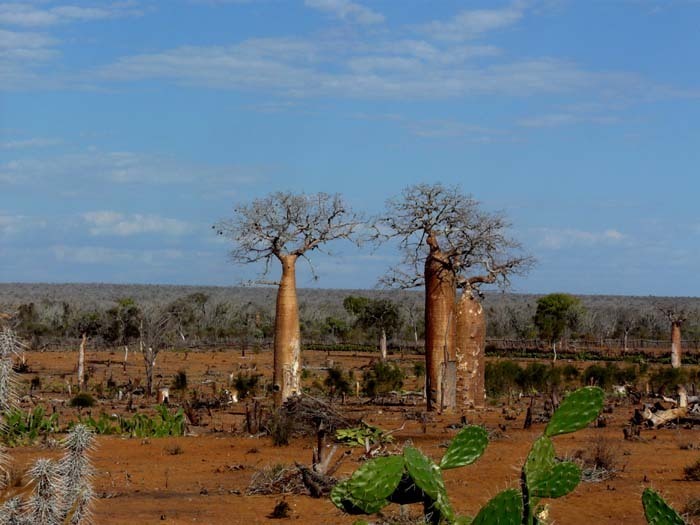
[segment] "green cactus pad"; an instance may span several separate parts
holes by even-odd
[[[597,387],[584,387],[573,392],[564,399],[560,406],[555,412],[545,430],[544,434],[549,437],[576,431],[586,427],[589,423],[595,419],[603,408],[604,396],[603,390]]]
[[[648,488],[643,491],[642,499],[647,523],[651,525],[685,525],[685,522],[671,506],[667,504],[664,500],[658,493]]]
[[[453,521],[454,517],[454,513],[448,499],[445,486],[440,468],[429,458],[423,455],[421,451],[413,447],[406,447],[403,452],[406,467],[410,476],[415,483],[433,502],[433,507],[445,518],[449,521]]]
[[[385,499],[380,499],[360,500],[353,497],[350,493],[348,487],[350,479],[337,484],[331,491],[330,498],[334,505],[341,510],[349,514],[372,514],[377,512],[390,503]]]
[[[543,436],[534,443],[526,461],[524,468],[529,492],[531,498],[545,497],[550,498],[559,498],[573,491],[580,481],[581,477],[580,467],[571,462],[557,462],[554,453],[554,445],[548,437]]]
[[[471,464],[482,455],[488,444],[488,434],[484,428],[477,426],[467,426],[458,433],[452,441],[448,449],[440,462],[440,467],[442,470],[460,467]]]
[[[404,471],[404,460],[403,456],[389,456],[374,459],[366,462],[356,471],[348,481],[347,489],[354,500],[371,501],[383,500],[390,496],[398,486]]]
[[[573,491],[579,483],[581,479],[581,470],[575,463],[569,462],[562,462],[555,465],[545,476],[539,477],[532,481],[528,480],[528,485],[531,497],[559,498]]]
[[[514,489],[509,489],[500,493],[488,502],[479,512],[472,522],[472,525],[518,525],[521,523],[523,511],[521,493]]]
[[[473,523],[474,518],[467,516],[458,516],[454,522],[454,525],[472,525]]]

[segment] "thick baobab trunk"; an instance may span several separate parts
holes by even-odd
[[[454,313],[456,289],[454,276],[432,251],[426,260],[425,271],[425,341],[426,363],[426,389],[427,407],[428,411],[448,409],[454,407],[454,398],[450,399],[445,394],[450,391],[454,392],[454,385],[445,385],[444,381],[454,376],[450,374],[445,374],[450,362],[454,362],[454,334],[455,326]]]
[[[461,295],[456,307],[456,328],[455,353],[457,365],[456,381],[457,403],[461,408],[475,407],[484,407],[485,397],[485,323],[484,310],[479,302],[470,291],[465,290]]]
[[[293,255],[280,256],[282,267],[282,275],[277,295],[274,344],[274,365],[273,388],[275,406],[279,406],[291,396],[301,392],[300,383],[301,364],[300,351],[300,328],[296,288],[295,267],[297,256]]]
[[[672,322],[671,345],[671,366],[674,368],[681,368],[681,356],[682,352],[681,343],[681,322],[675,321]]]
[[[386,361],[388,353],[387,350],[387,338],[386,331],[382,326],[380,336],[380,356],[382,361]]]

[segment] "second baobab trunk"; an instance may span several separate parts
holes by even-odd
[[[290,396],[300,393],[301,358],[300,353],[300,329],[296,285],[295,265],[298,258],[294,255],[280,256],[282,267],[282,275],[277,293],[274,347],[274,367],[273,388],[275,405],[279,406]]]
[[[471,291],[465,289],[461,295],[456,308],[456,324],[455,351],[457,366],[456,380],[457,402],[462,408],[476,408],[483,407],[485,402],[485,343],[486,327],[483,307]]]

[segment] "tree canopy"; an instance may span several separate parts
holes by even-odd
[[[394,287],[411,288],[425,284],[424,261],[429,254],[439,254],[440,261],[455,276],[457,287],[477,288],[480,284],[497,282],[507,284],[510,275],[526,271],[533,262],[533,258],[522,254],[520,244],[508,235],[510,224],[501,213],[484,211],[479,202],[456,186],[437,184],[418,184],[405,188],[401,195],[387,201],[387,213],[378,222],[379,236],[398,239],[403,256],[402,262],[382,279],[382,284]]]
[[[569,294],[563,293],[553,293],[542,297],[537,300],[537,306],[533,321],[539,332],[541,338],[552,342],[558,340],[564,336],[567,330],[571,330],[575,329],[582,311],[582,307],[579,299]]]

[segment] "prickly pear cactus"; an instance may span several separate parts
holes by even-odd
[[[401,456],[390,456],[386,457],[381,457],[367,462],[358,469],[349,480],[348,489],[353,498],[360,500],[374,500],[385,499],[391,495],[398,485],[401,480],[404,469],[404,458]]]
[[[573,432],[584,428],[597,417],[603,407],[604,398],[604,394],[603,390],[597,387],[585,387],[575,391],[567,396],[563,401],[552,417],[544,432],[545,436],[552,437],[561,434]]]
[[[571,462],[557,462],[555,458],[554,445],[548,437],[542,435],[533,445],[524,466],[524,470],[529,494],[531,498],[559,498],[573,491],[580,481],[581,477],[581,470],[577,465]]]
[[[522,518],[523,510],[521,493],[514,489],[509,489],[500,493],[488,502],[479,512],[472,522],[472,525],[520,525]]]
[[[336,485],[330,495],[331,501],[339,508],[349,513],[359,513],[372,514],[389,504],[388,497],[394,492],[402,478],[404,471],[404,460],[402,456],[391,456],[373,459],[364,464],[347,480]]]
[[[331,492],[330,497],[331,501],[341,510],[350,514],[372,514],[377,512],[390,503],[385,499],[378,499],[358,500],[351,495],[348,488],[349,479],[336,485]]]
[[[648,488],[643,491],[642,500],[645,512],[645,516],[648,524],[653,525],[685,525],[685,522],[671,506],[667,504],[664,500],[658,493]]]
[[[440,513],[441,517],[449,521],[454,521],[454,512],[450,504],[440,468],[429,458],[424,455],[421,451],[413,447],[405,447],[403,455],[408,473],[415,483],[432,501],[432,508]]]
[[[484,428],[477,426],[467,426],[460,431],[452,441],[448,449],[440,462],[440,468],[444,470],[465,466],[474,462],[482,455],[488,444],[488,434]]]

